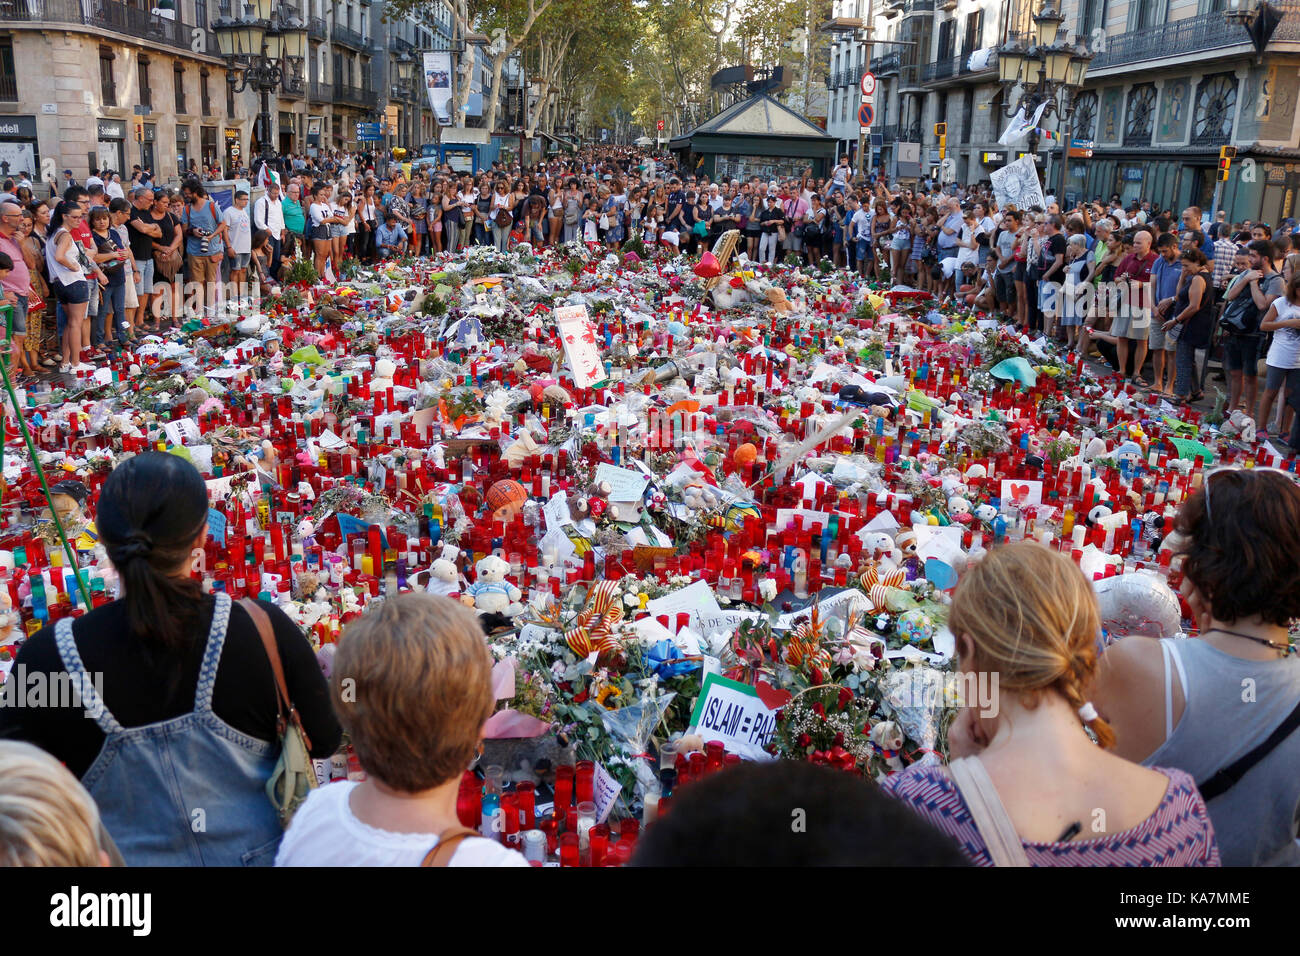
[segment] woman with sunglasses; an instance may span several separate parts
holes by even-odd
[[[1296,555],[1300,553],[1300,488],[1293,475],[1268,469],[1218,469],[1206,473],[1201,490],[1186,500],[1175,519],[1176,551],[1183,561],[1180,591],[1195,619],[1198,637],[1186,639],[1127,636],[1104,653],[1093,701],[1115,730],[1118,754],[1146,764],[1181,768],[1196,778],[1207,803],[1225,865],[1300,865],[1300,845],[1296,841],[1300,802],[1300,663],[1289,640],[1288,624],[1300,616],[1300,588],[1296,584]]]
[[[64,201],[56,209],[51,222],[52,235],[46,245],[47,270],[51,278],[51,284],[63,306],[66,320],[62,341],[60,373],[68,373],[80,360],[83,338],[83,331],[90,295],[90,281],[96,281],[106,286],[109,280],[101,269],[91,261],[81,244],[74,239],[70,230],[80,223],[85,215],[77,202]]]

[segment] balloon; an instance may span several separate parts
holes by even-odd
[[[1181,631],[1181,610],[1178,598],[1163,577],[1152,571],[1144,569],[1094,581],[1094,587],[1097,594],[1103,628],[1114,637],[1123,637],[1135,634],[1160,638],[1173,636]]]

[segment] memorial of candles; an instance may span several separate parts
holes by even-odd
[[[741,759],[807,759],[871,777],[942,757],[955,642],[944,621],[962,569],[990,547],[1027,538],[1068,554],[1094,583],[1134,574],[1122,613],[1163,637],[1193,628],[1168,540],[1177,506],[1201,487],[1208,466],[1297,468],[1270,443],[1247,441],[1222,415],[1181,410],[1095,375],[1081,357],[908,290],[877,289],[854,277],[736,261],[711,290],[686,259],[617,257],[568,248],[536,254],[487,250],[361,274],[352,280],[188,325],[67,386],[7,398],[0,526],[0,667],[11,668],[18,643],[41,627],[115,599],[118,578],[94,535],[97,492],[116,462],[149,448],[185,456],[205,477],[210,495],[209,539],[193,570],[206,589],[277,603],[305,631],[326,669],[350,621],[389,595],[420,588],[476,608],[503,680],[487,743],[490,762],[464,774],[457,803],[460,822],[521,851],[535,865],[608,866],[626,863],[641,832],[670,811],[677,792]],[[317,764],[321,783],[365,773],[347,753]],[[16,418],[21,414],[52,493],[47,501]],[[901,751],[881,749],[887,728],[903,734]],[[54,528],[51,506],[61,515],[67,549]],[[903,692],[918,685],[940,691],[922,698]]]

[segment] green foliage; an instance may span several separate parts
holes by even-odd
[[[311,260],[307,258],[299,258],[291,262],[285,274],[285,284],[298,284],[315,285],[319,280],[319,276]]]

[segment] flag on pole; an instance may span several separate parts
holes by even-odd
[[[1032,130],[1037,127],[1047,104],[1045,100],[1036,109],[1032,117],[1027,117],[1023,106],[1019,108],[1006,129],[998,141],[1001,145],[1010,146],[1022,139]]]

